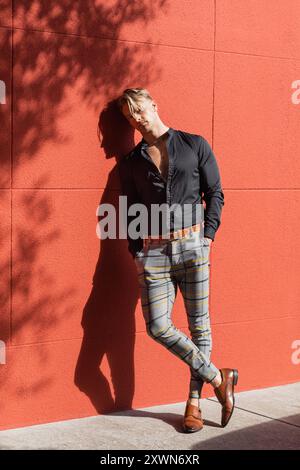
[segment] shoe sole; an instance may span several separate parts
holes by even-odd
[[[233,402],[233,406],[231,412],[227,421],[225,425],[221,426],[223,427],[227,426],[227,425],[229,422],[233,413],[235,404],[234,391],[234,386],[237,385],[238,381],[238,370],[234,369],[233,370],[233,384],[232,388]]]
[[[203,429],[203,427],[202,427],[198,429],[193,429],[183,428],[183,431],[186,433],[192,433],[197,432]]]

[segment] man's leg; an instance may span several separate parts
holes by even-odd
[[[189,365],[193,378],[198,379],[198,394],[201,386],[200,380],[211,384],[222,407],[222,415],[221,422],[222,426],[226,426],[231,418],[234,408],[234,387],[237,383],[239,372],[235,369],[224,368],[219,370],[210,360],[208,356],[187,336],[175,327],[171,320],[171,314],[177,291],[177,284],[185,273],[199,272],[207,270],[207,262],[209,246],[203,246],[206,242],[202,241],[197,243],[195,248],[186,246],[185,240],[172,242],[146,249],[135,258],[141,292],[143,313],[146,323],[147,333],[155,340],[161,344],[182,360]],[[189,432],[194,432],[202,429],[203,423],[198,406],[187,403],[183,423],[184,431]],[[197,313],[197,321],[191,320],[191,332],[200,331],[203,327],[203,339],[210,336],[209,318],[204,311],[200,321]],[[196,298],[190,298],[186,288],[185,301],[189,312],[191,304],[195,308],[203,303],[206,297],[205,292],[194,292]],[[189,280],[190,284],[201,284],[197,279]],[[210,349],[209,340],[206,345]]]
[[[182,266],[176,264],[177,255],[174,251],[174,242],[169,241],[165,243],[150,245],[143,251],[142,255],[135,258],[138,274],[139,283],[141,291],[141,297],[143,313],[146,324],[147,333],[156,341],[161,344],[186,363],[191,368],[194,376],[206,382],[210,382],[215,378],[219,371],[209,360],[206,356],[189,337],[175,327],[171,319],[171,314],[177,291],[177,286],[176,279],[174,275],[178,269],[182,271]],[[173,254],[175,262],[173,264]]]
[[[201,352],[210,360],[212,348],[212,341],[209,308],[209,288],[210,262],[209,258],[210,250],[209,242],[205,240],[201,243],[197,233],[193,238],[192,243],[186,243],[183,238],[181,245],[184,268],[179,280],[179,286],[184,300],[190,333],[193,341]],[[191,373],[189,391],[189,398],[191,403],[196,405],[201,397],[201,394],[204,383],[203,379],[196,375],[191,367],[190,369]]]

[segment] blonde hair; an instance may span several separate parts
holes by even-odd
[[[147,99],[153,101],[153,99],[148,90],[144,88],[129,88],[124,90],[122,94],[117,100],[117,104],[121,112],[124,104],[127,103],[131,114],[135,112],[136,111],[140,110],[138,103],[140,99]]]

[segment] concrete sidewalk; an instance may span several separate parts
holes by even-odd
[[[230,422],[226,428],[220,428],[221,407],[215,398],[201,400],[201,406],[205,423],[204,429],[196,433],[186,434],[181,431],[181,422],[185,407],[185,402],[115,413],[93,417],[22,428],[0,432],[0,449],[70,449],[127,450],[131,449],[150,450],[170,450],[247,449],[289,449],[300,449],[300,382],[292,384],[236,394],[236,407]]]

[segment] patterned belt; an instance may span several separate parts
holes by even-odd
[[[148,244],[149,243],[156,242],[158,243],[162,241],[165,241],[184,238],[186,236],[192,231],[193,232],[197,232],[201,230],[202,225],[201,224],[197,224],[192,226],[177,230],[169,233],[164,236],[161,235],[148,237],[143,239],[143,244],[144,246]]]

